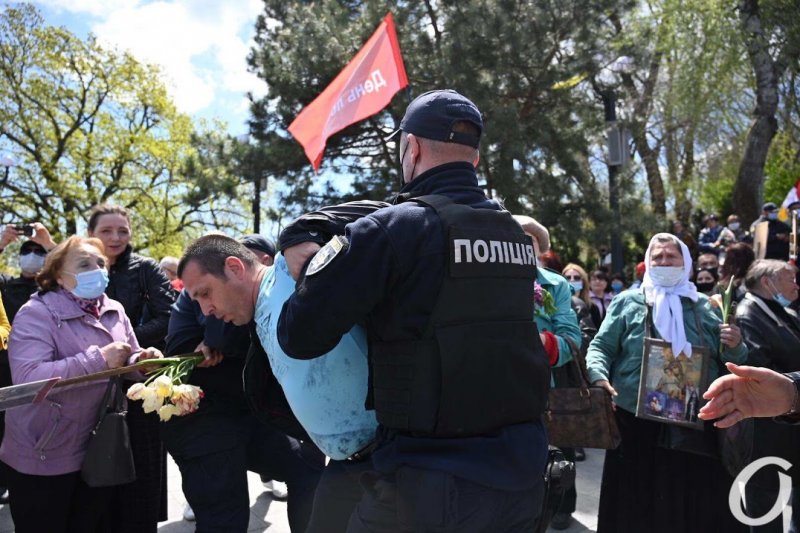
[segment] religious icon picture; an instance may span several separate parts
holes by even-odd
[[[639,417],[677,425],[702,429],[704,422],[697,417],[701,405],[702,387],[706,382],[709,354],[708,350],[702,347],[693,347],[691,356],[681,353],[675,356],[670,344],[658,339],[646,338],[641,370],[639,396],[636,415]]]

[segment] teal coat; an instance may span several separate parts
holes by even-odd
[[[571,306],[571,287],[565,278],[553,271],[539,266],[537,276],[538,283],[552,295],[555,303],[556,311],[553,315],[547,315],[543,308],[537,307],[534,313],[534,319],[540,332],[549,331],[557,337],[558,343],[559,355],[556,367],[561,366],[572,360],[570,347],[565,338],[571,338],[579,348],[582,339],[577,317]]]
[[[608,379],[619,394],[613,399],[618,406],[632,413],[636,412],[643,350],[646,312],[645,297],[640,289],[625,291],[614,298],[608,310],[607,315],[595,337],[590,344],[586,358],[587,368],[591,382]],[[695,345],[700,345],[693,307],[700,313],[703,345],[711,350],[712,354],[708,375],[710,382],[721,374],[722,362],[744,363],[748,352],[744,341],[734,349],[726,348],[720,357],[719,327],[722,321],[719,309],[712,307],[707,297],[701,294],[695,305],[689,298],[681,298],[684,317],[684,327],[688,341]],[[652,327],[652,336],[659,338],[658,332]]]

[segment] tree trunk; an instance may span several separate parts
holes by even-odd
[[[756,78],[756,106],[754,110],[754,120],[748,132],[743,156],[734,188],[732,201],[734,210],[745,223],[756,219],[760,213],[760,205],[763,199],[764,167],[771,142],[777,131],[777,121],[775,117],[778,105],[778,80],[780,76],[770,54],[768,40],[761,25],[758,0],[742,0],[739,5],[749,58]]]
[[[645,124],[640,122],[634,125],[632,133],[636,147],[636,149],[639,153],[645,168],[651,197],[651,202],[654,213],[662,217],[666,217],[666,195],[658,161],[658,152],[648,145],[645,129]]]
[[[632,76],[625,73],[621,74],[623,85],[635,103],[633,117],[630,125],[635,147],[641,158],[646,172],[651,199],[651,203],[654,213],[660,217],[666,217],[666,195],[659,165],[659,150],[658,146],[654,149],[649,146],[647,138],[647,122],[652,106],[655,86],[658,79],[662,53],[656,52],[650,62],[647,76],[640,93],[637,89]]]

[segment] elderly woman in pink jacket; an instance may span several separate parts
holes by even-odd
[[[138,360],[162,356],[156,349],[141,350],[121,304],[103,295],[108,279],[102,243],[97,239],[72,236],[51,251],[38,278],[41,289],[16,315],[8,349],[13,382],[17,384],[55,377],[70,378],[131,364]],[[111,490],[87,486],[81,479],[80,470],[92,429],[108,382],[100,380],[62,390],[54,390],[43,403],[11,409],[6,416],[6,431],[0,450],[0,459],[10,467],[10,508],[17,532],[95,532],[100,527]]]

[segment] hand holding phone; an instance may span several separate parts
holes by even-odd
[[[18,224],[14,226],[14,229],[22,235],[30,237],[34,235],[34,228],[33,224]]]

